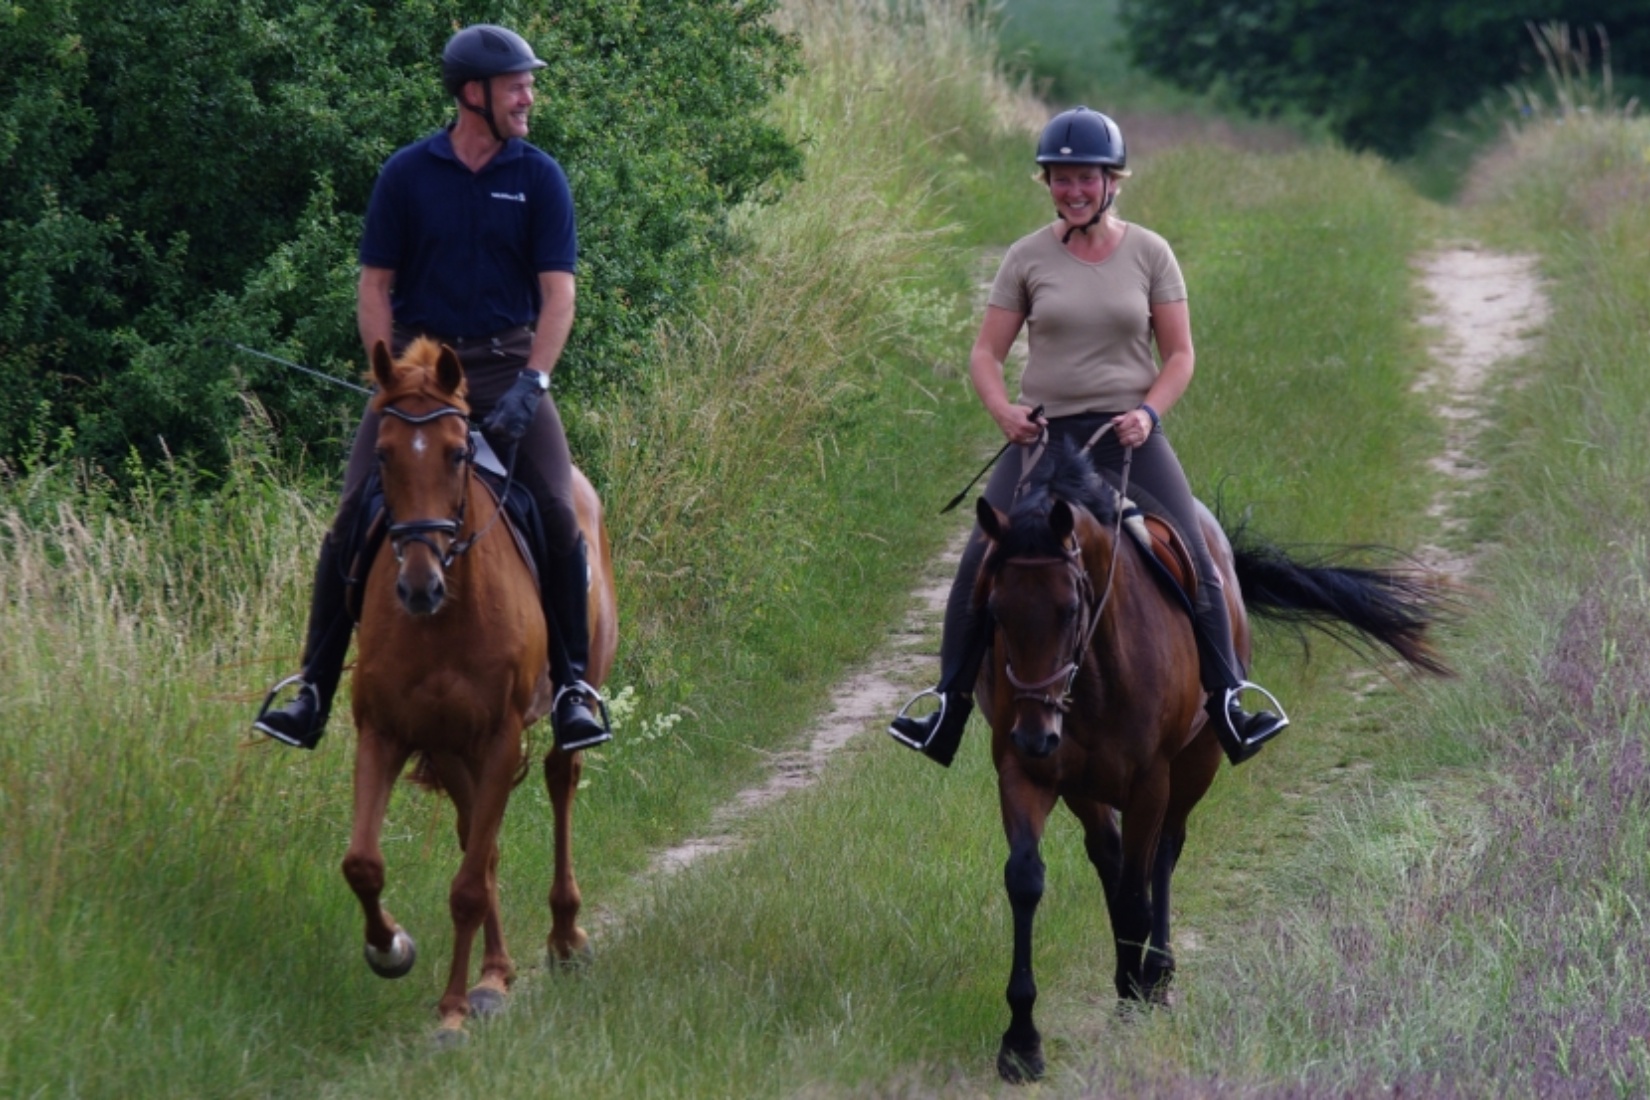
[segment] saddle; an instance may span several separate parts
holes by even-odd
[[[471,438],[474,449],[474,466],[481,484],[504,514],[501,530],[507,531],[531,574],[536,588],[542,589],[540,563],[548,551],[537,503],[527,489],[513,479],[479,429],[471,428]],[[378,474],[374,470],[363,490],[363,501],[349,545],[343,548],[342,560],[346,563],[346,609],[352,620],[359,625],[367,577],[380,550],[388,528],[389,518]]]
[[[1133,501],[1125,499],[1122,503],[1124,528],[1144,552],[1144,556],[1158,580],[1183,604],[1189,614],[1195,614],[1195,600],[1198,581],[1194,565],[1182,535],[1171,521],[1163,516],[1143,513]]]

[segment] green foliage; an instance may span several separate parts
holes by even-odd
[[[0,263],[6,291],[0,311],[0,459],[23,466],[33,438],[72,427],[78,453],[113,468],[133,449],[150,462],[168,453],[197,455],[205,469],[221,469],[248,390],[271,411],[288,452],[343,436],[356,399],[263,361],[240,359],[209,339],[244,343],[342,376],[356,372],[360,357],[353,319],[356,235],[378,166],[396,148],[436,128],[451,111],[437,80],[438,50],[456,25],[492,20],[517,26],[546,60],[532,140],[561,160],[573,184],[581,225],[581,317],[565,361],[579,387],[635,383],[647,369],[643,349],[653,324],[676,311],[731,245],[724,218],[733,204],[770,195],[799,170],[799,155],[760,112],[795,69],[795,44],[770,27],[771,0],[674,0],[646,5],[589,1],[541,8],[451,0],[330,6],[295,0],[173,0],[137,6],[49,0],[0,12]]]
[[[1135,61],[1148,71],[1191,89],[1223,91],[1247,108],[1264,113],[1295,111],[1327,117],[1335,133],[1350,146],[1396,156],[1412,152],[1431,118],[1462,110],[1528,73],[1536,61],[1526,22],[1545,14],[1515,0],[1449,0],[1396,6],[1376,0],[1280,0],[1236,5],[1220,0],[1121,0]],[[1650,80],[1650,11],[1634,0],[1581,0],[1558,13],[1577,27],[1603,26],[1612,44],[1612,64],[1619,74]]]

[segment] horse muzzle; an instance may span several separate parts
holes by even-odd
[[[396,590],[399,601],[409,614],[418,617],[433,615],[440,609],[447,595],[443,573],[438,569],[412,570],[404,568],[397,577]]]
[[[1057,713],[1051,723],[1045,715],[1038,715],[1032,718],[1022,714],[1010,732],[1010,741],[1030,759],[1043,759],[1052,755],[1059,747],[1063,738]]]

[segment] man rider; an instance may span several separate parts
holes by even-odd
[[[548,546],[540,581],[550,641],[551,677],[558,689],[551,715],[557,745],[568,751],[609,740],[596,690],[584,681],[588,652],[586,547],[573,508],[570,453],[548,382],[571,332],[575,306],[576,232],[572,195],[564,171],[550,155],[526,142],[535,71],[547,66],[518,34],[499,26],[478,23],[451,36],[442,53],[442,82],[459,107],[454,123],[392,154],[381,170],[369,204],[359,251],[358,329],[368,355],[379,340],[399,353],[419,335],[453,347],[465,368],[471,409],[495,447],[516,446],[514,477],[533,494]],[[350,551],[375,463],[378,415],[369,409],[356,433],[337,514],[319,553],[303,662],[295,700],[259,714],[254,728],[283,743],[313,750],[324,731],[353,628],[345,604]]]

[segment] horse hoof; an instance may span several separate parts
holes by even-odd
[[[551,970],[581,970],[591,965],[594,960],[594,950],[589,938],[581,929],[573,942],[566,944],[547,943],[547,964]]]
[[[486,986],[477,986],[468,992],[468,1001],[471,1015],[479,1020],[494,1016],[502,1012],[507,1004],[505,995],[499,991]]]
[[[439,1051],[455,1050],[464,1046],[469,1042],[469,1034],[461,1026],[457,1027],[442,1026],[435,1031],[431,1038],[432,1046]]]
[[[1001,1047],[997,1061],[997,1071],[1004,1082],[1011,1084],[1021,1084],[1040,1080],[1046,1071],[1040,1043],[1025,1051],[1014,1051],[1005,1044]]]
[[[380,952],[369,941],[364,948],[365,960],[376,975],[387,979],[401,978],[411,971],[416,960],[416,946],[412,938],[402,930],[397,928],[389,950]]]

